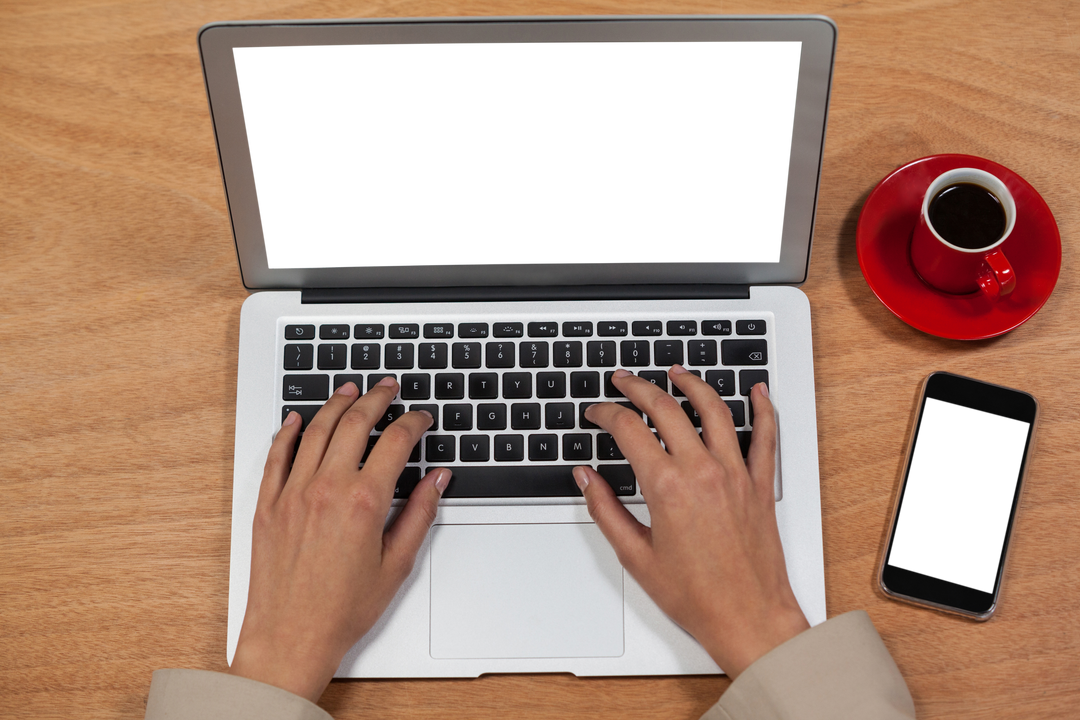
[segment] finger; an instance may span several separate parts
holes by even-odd
[[[633,375],[624,370],[618,370],[613,374],[612,382],[623,394],[648,415],[663,440],[668,452],[674,455],[692,452],[703,449],[695,428],[689,418],[676,399],[656,385]]]
[[[725,463],[742,463],[742,456],[735,431],[730,408],[713,388],[703,380],[679,366],[673,366],[669,374],[672,381],[683,393],[701,418],[702,430],[702,441],[712,454]]]
[[[590,515],[613,548],[621,564],[634,574],[636,568],[640,567],[651,547],[651,531],[632,516],[615,495],[611,487],[598,473],[588,466],[578,466],[573,469],[574,477],[585,498]]]
[[[275,503],[286,483],[291,469],[293,453],[302,425],[300,414],[293,410],[287,416],[272,443],[265,466],[257,503],[257,509],[270,507]]]
[[[354,402],[341,417],[326,450],[323,462],[328,468],[340,472],[357,471],[366,449],[368,438],[375,426],[386,412],[398,391],[398,384],[394,378],[388,376],[383,378],[365,394]]]
[[[586,418],[612,435],[620,450],[633,467],[640,481],[643,476],[654,477],[662,465],[671,459],[661,446],[655,436],[638,414],[630,409],[614,403],[606,402],[589,406],[585,412]]]
[[[759,383],[752,388],[750,397],[754,411],[754,421],[751,442],[747,457],[747,468],[754,483],[766,484],[771,488],[773,484],[775,469],[775,457],[777,438],[777,427],[774,407],[769,396],[768,387],[765,383]]]
[[[414,447],[426,430],[431,426],[433,419],[431,415],[422,411],[407,412],[388,426],[379,438],[360,473],[362,478],[373,488],[380,503],[385,503],[387,510],[392,499],[396,483]]]
[[[404,508],[384,536],[384,563],[397,570],[402,581],[407,576],[430,528],[436,517],[439,500],[451,476],[451,471],[446,468],[431,470],[413,490]]]
[[[359,395],[359,390],[353,382],[347,382],[337,389],[309,423],[305,431],[293,464],[293,477],[298,479],[294,486],[299,487],[312,477],[320,465],[341,417],[352,405]]]

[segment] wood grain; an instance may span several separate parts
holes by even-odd
[[[82,1],[42,3],[25,0],[0,4],[0,371],[5,423],[0,453],[0,717],[142,718],[151,672],[160,667],[224,668],[237,329],[243,291],[237,270],[195,40],[202,23],[227,19],[379,16],[704,13],[824,13],[839,23],[840,39],[810,278],[804,287],[813,309],[827,591],[830,615],[867,608],[907,678],[922,718],[1077,718],[1080,701],[1080,529],[1076,471],[1080,464],[1080,333],[1076,332],[1080,124],[1080,5],[1066,0],[961,2],[957,0],[696,2],[449,2],[223,2]],[[982,155],[1016,170],[1040,191],[1055,214],[1064,242],[1063,272],[1053,297],[1029,323],[1000,339],[966,344],[929,337],[896,320],[869,291],[855,262],[855,226],[862,203],[878,179],[909,160],[942,151]],[[975,624],[889,602],[874,589],[874,575],[899,473],[902,448],[920,379],[939,368],[1029,390],[1042,402],[1043,420],[999,613],[989,624]],[[442,681],[334,682],[322,702],[338,718],[654,717],[697,718],[728,685],[717,677],[578,679],[563,674]]]

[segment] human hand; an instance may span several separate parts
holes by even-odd
[[[429,413],[408,412],[386,428],[362,469],[358,469],[370,433],[397,393],[397,382],[387,377],[363,396],[351,381],[339,388],[310,422],[290,469],[292,454],[302,424],[294,411],[285,420],[269,452],[255,512],[248,603],[230,673],[277,686],[317,702],[348,649],[374,625],[412,569],[416,555],[436,515],[438,501],[450,477],[449,469],[432,470],[420,481],[394,524],[383,532],[396,482],[412,449],[433,420]]]
[[[703,432],[700,437],[677,400],[662,389],[621,369],[615,372],[611,382],[635,405],[651,418],[667,448],[663,448],[638,414],[614,403],[599,403],[586,409],[585,417],[610,433],[633,467],[650,512],[651,528],[638,522],[618,500],[609,484],[591,467],[573,469],[594,520],[613,547],[621,563],[664,612],[697,639],[718,665],[733,679],[758,658],[809,627],[789,584],[775,513],[774,484],[776,433],[775,415],[764,382],[753,387],[750,397],[754,411],[754,429],[748,456],[744,464],[729,408],[713,388],[678,364],[667,374],[699,413]]]

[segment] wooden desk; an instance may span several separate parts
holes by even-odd
[[[867,608],[897,661],[924,718],[1078,717],[1080,701],[1080,528],[1076,473],[1080,463],[1080,387],[1076,265],[1080,220],[1080,33],[1080,5],[1066,0],[975,2],[636,1],[334,2],[83,2],[7,4],[0,9],[0,373],[4,415],[0,463],[0,717],[142,718],[151,671],[163,667],[224,669],[237,330],[243,300],[196,46],[196,30],[207,21],[233,19],[404,15],[821,12],[837,20],[840,38],[810,280],[804,286],[813,308],[828,614]],[[1046,307],[1022,328],[996,340],[968,344],[929,337],[896,320],[869,292],[855,259],[855,224],[868,191],[889,171],[914,158],[939,152],[963,152],[989,157],[1019,172],[1041,192],[1056,216],[1065,244],[1062,277]],[[1040,398],[1044,417],[999,614],[983,626],[899,605],[876,592],[874,577],[918,383],[939,368],[1027,389]],[[334,682],[322,702],[337,717],[635,717],[697,718],[728,686],[725,677],[581,680],[559,675],[486,677],[479,680]]]

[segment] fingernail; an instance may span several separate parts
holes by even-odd
[[[762,395],[766,398],[770,398],[768,385],[763,382],[759,384]]]
[[[378,386],[393,387],[397,385],[396,379],[390,376],[387,376],[379,380],[377,384]]]
[[[581,466],[573,467],[572,474],[581,492],[584,493],[589,481],[585,468]]]
[[[291,411],[284,420],[282,424],[283,427],[290,426],[294,424],[298,421],[300,417],[299,413],[295,411]]]
[[[445,490],[451,477],[451,471],[447,469],[441,469],[438,476],[435,481],[435,485],[440,495],[441,496]]]
[[[340,386],[337,390],[335,394],[349,395],[353,395],[358,394],[358,389],[354,382],[349,381]]]
[[[682,365],[678,364],[674,364],[671,368],[671,372],[676,375],[683,374],[688,372]]]
[[[613,378],[621,378],[626,377],[632,375],[631,372],[622,368],[620,368],[613,372]]]

